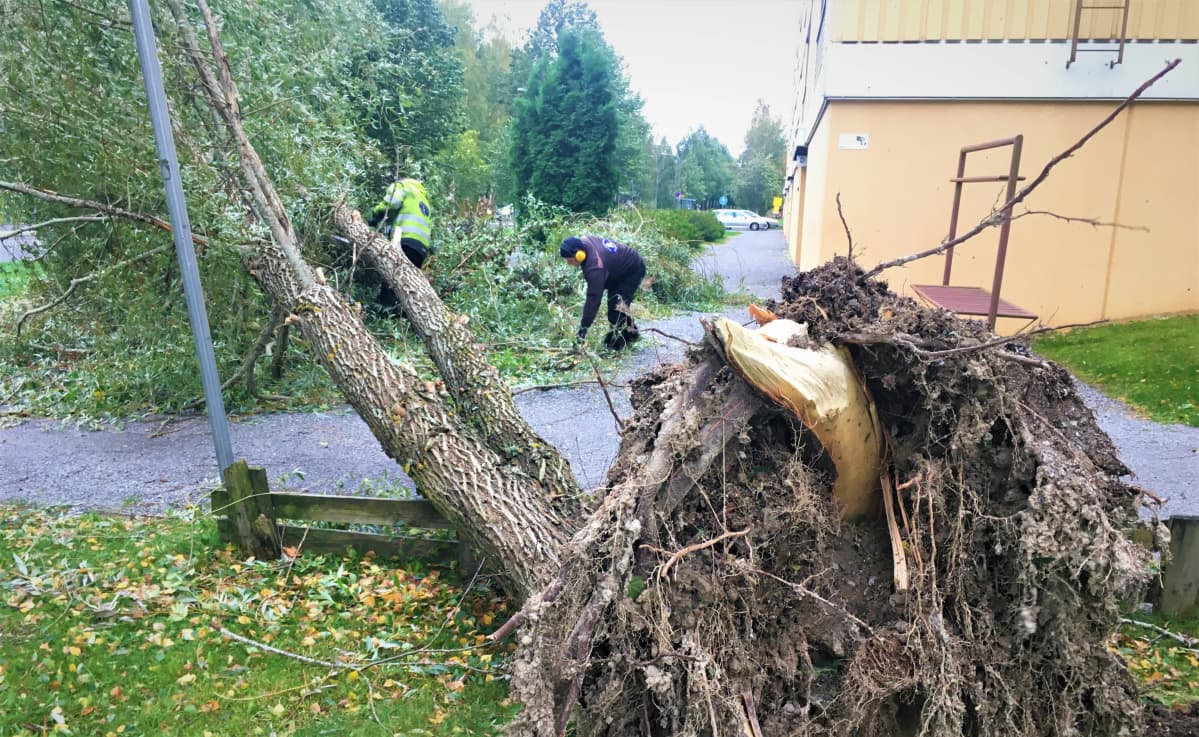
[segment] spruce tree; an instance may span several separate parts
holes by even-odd
[[[573,212],[605,213],[614,203],[620,177],[614,155],[618,133],[617,102],[613,84],[614,74],[612,58],[600,39],[593,32],[564,30],[560,37],[557,57],[536,66],[530,77],[528,93],[518,106],[514,121],[513,170],[521,196],[530,194],[547,203],[561,206]]]

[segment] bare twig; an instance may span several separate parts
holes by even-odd
[[[170,223],[157,217],[108,204],[73,196],[65,195],[16,182],[0,181],[0,189],[27,195],[46,201],[83,209],[88,209],[125,219],[152,225],[168,232],[172,230]],[[201,235],[196,234],[192,237],[197,244],[207,244],[208,240]]]
[[[1051,171],[1060,163],[1071,156],[1110,123],[1149,88],[1181,63],[1181,59],[1175,59],[1141,85],[1094,127],[1073,144],[1050,160],[1036,177],[1014,195],[998,209],[968,231],[954,238],[942,242],[939,246],[902,257],[882,262],[864,274],[863,279],[874,277],[886,269],[898,266],[941,253],[972,238],[991,226],[1001,224],[1004,220],[1002,213],[1009,210],[1024,200],[1045,181]]]
[[[1128,624],[1147,629],[1165,637],[1172,639],[1182,644],[1191,652],[1199,653],[1199,639],[1194,639],[1148,622],[1126,618],[1120,618],[1121,624]]]
[[[872,628],[864,621],[854,615],[839,605],[817,594],[806,587],[787,580],[761,569],[753,568],[753,572],[763,575],[787,586],[796,593],[810,598],[837,612],[846,619],[868,632],[873,632]]]
[[[749,737],[762,737],[763,735],[761,728],[758,721],[752,693],[748,691],[742,692],[742,701],[746,722],[745,724]]]
[[[546,391],[555,389],[568,388],[589,385],[599,383],[594,380],[580,380],[580,381],[551,384],[534,385],[511,391],[513,396],[534,391]],[[608,386],[626,386],[621,384],[611,383]]]
[[[942,350],[930,351],[917,350],[922,359],[934,360],[957,354],[972,352],[992,348],[1030,336],[1067,329],[1087,327],[1108,323],[1107,319],[1102,319],[1085,323],[1077,323],[1058,326],[1044,326],[1031,330],[1013,335],[995,338],[975,345],[965,346]]]
[[[1045,216],[1071,223],[1079,223],[1088,224],[1095,228],[1106,227],[1145,232],[1150,232],[1149,228],[1145,226],[1129,225],[1113,222],[1101,221],[1096,218],[1088,218],[1064,215],[1050,211],[1026,210],[1012,216],[1013,220],[1031,215]]]
[[[624,428],[624,424],[617,413],[610,394],[608,390],[608,386],[601,373],[598,365],[594,357],[588,351],[587,356],[595,374],[608,406],[616,424],[618,434],[623,433]]]
[[[1076,323],[1057,326],[1042,326],[1035,329],[980,342],[972,342],[952,348],[929,350],[933,345],[930,341],[906,334],[866,333],[845,333],[838,335],[835,342],[862,345],[889,344],[904,347],[910,350],[924,361],[938,360],[950,356],[990,349],[1028,337],[1040,334],[1068,329],[1088,327],[1106,323],[1109,321],[1105,319],[1084,323]],[[1019,360],[1043,367],[1044,363],[1034,358],[1005,352],[1000,352],[995,354],[1006,359]]]
[[[703,344],[701,343],[693,342],[672,334],[666,332],[656,328],[643,327],[638,329],[641,332],[650,332],[658,334],[684,344],[691,347],[696,347]]]
[[[841,202],[841,194],[838,190],[836,194],[836,202],[838,214],[846,235],[848,244],[848,261],[852,266],[853,260],[853,254],[854,244],[851,231],[844,215]]]
[[[258,389],[254,375],[254,367],[257,361],[265,351],[272,335],[281,324],[286,316],[286,310],[276,304],[272,309],[271,314],[261,330],[254,344],[244,357],[240,365],[221,385],[221,390],[225,391],[241,379],[245,379],[247,389],[251,395],[257,398],[265,398],[277,400],[285,400],[289,398],[276,395],[263,395]],[[195,409],[205,402],[201,397],[186,407],[187,410]]]
[[[346,664],[318,659],[281,649],[268,644],[251,639],[233,632],[224,627],[220,627],[218,631],[226,637],[262,650],[310,664],[317,665],[337,670],[352,670]]]

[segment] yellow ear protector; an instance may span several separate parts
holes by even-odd
[[[577,262],[582,263],[586,260],[586,252],[583,250],[579,250],[575,252],[574,258]]]

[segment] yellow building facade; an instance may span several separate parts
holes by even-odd
[[[1125,97],[1174,58],[1183,62],[1051,174],[1013,214],[1002,276],[1001,297],[1053,325],[1199,311],[1199,43],[1199,0],[1115,0],[1113,9],[1078,11],[1072,0],[805,0],[784,205],[784,227],[793,261],[804,270],[847,252],[847,237],[837,211],[837,197],[852,233],[855,259],[864,267],[936,246],[948,235],[960,151],[963,147],[1021,135],[1020,187],[1107,115]],[[950,285],[992,290],[1000,230],[995,226],[955,249]],[[963,185],[957,233],[966,232],[1006,200],[1004,181],[971,181]],[[883,273],[895,290],[915,296],[914,286],[943,284],[944,257],[936,255]],[[993,178],[1009,173],[1011,146],[968,154],[965,178]],[[1007,333],[1027,324],[1025,319],[1000,318],[997,329]]]

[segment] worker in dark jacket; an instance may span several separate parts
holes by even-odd
[[[646,273],[645,263],[636,250],[623,244],[595,235],[585,235],[581,237],[569,237],[563,240],[560,247],[560,254],[569,264],[579,266],[587,285],[586,299],[577,335],[577,343],[582,343],[597,314],[604,292],[608,293],[607,317],[611,327],[604,339],[604,346],[617,351],[640,337],[631,313],[631,303]]]

